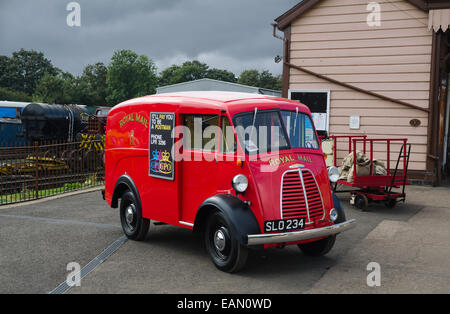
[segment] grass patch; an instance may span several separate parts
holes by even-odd
[[[48,189],[38,190],[38,198],[43,198],[65,193],[82,189],[89,188],[103,184],[103,181],[99,181],[94,178],[89,177],[86,181],[82,183],[78,182],[70,183],[66,183],[62,186]],[[30,189],[25,189],[20,192],[4,195],[0,195],[0,205],[3,205],[20,202],[36,199],[36,190]]]

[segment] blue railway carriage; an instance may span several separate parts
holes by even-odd
[[[9,146],[19,146],[26,145],[30,142],[23,137],[19,136],[23,133],[23,126],[20,117],[23,110],[29,103],[27,102],[20,102],[0,101],[0,147]]]

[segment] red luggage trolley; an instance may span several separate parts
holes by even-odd
[[[356,136],[329,136],[334,142],[334,164],[336,167],[338,139],[348,139],[349,153],[353,153],[353,179],[351,183],[345,180],[339,180],[334,184],[334,193],[346,192],[350,192],[352,196],[351,204],[364,211],[368,206],[369,202],[376,201],[381,201],[389,208],[393,208],[398,202],[405,201],[406,196],[405,191],[405,186],[409,184],[407,176],[411,147],[406,138],[396,139],[382,139],[380,138],[368,139],[366,135],[360,135]],[[381,144],[386,144],[386,165],[387,175],[374,175],[374,143]],[[358,144],[362,147],[362,151],[367,157],[367,148],[369,148],[370,170],[370,175],[361,176],[357,174],[357,160],[356,156]],[[396,164],[395,169],[390,168],[392,144],[401,144]],[[337,191],[337,184],[341,184],[353,188],[352,190]],[[402,192],[395,192],[392,188],[400,188]]]

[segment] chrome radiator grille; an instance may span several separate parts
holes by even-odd
[[[324,212],[323,201],[316,181],[311,171],[307,169],[299,169],[285,172],[282,177],[281,200],[281,213],[282,219],[295,218],[305,218],[306,222],[323,218]]]

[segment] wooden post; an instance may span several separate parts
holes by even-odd
[[[34,153],[35,161],[34,159],[35,165],[35,199],[38,199],[39,197],[39,177],[38,158],[38,143],[36,140],[34,143]]]

